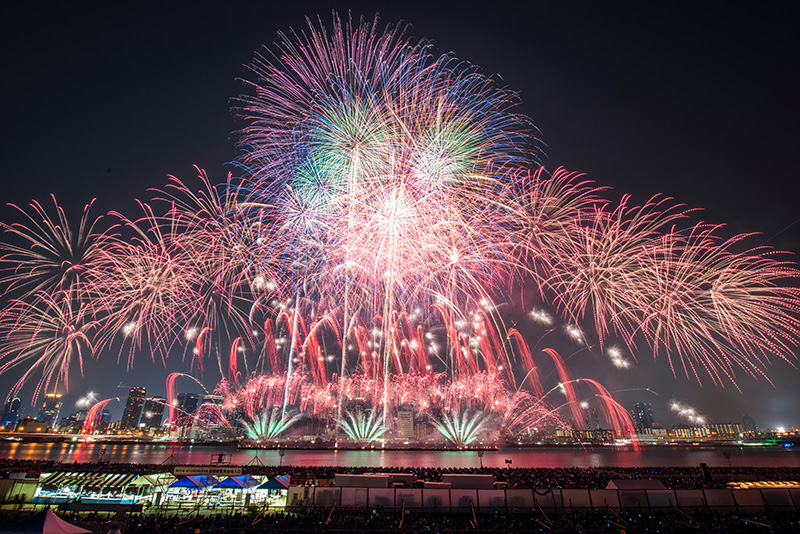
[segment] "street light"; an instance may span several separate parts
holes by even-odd
[[[279,448],[278,450],[278,454],[280,458],[280,465],[282,468],[283,459],[285,452],[284,450]]]
[[[483,464],[482,459],[484,455],[484,451],[480,450],[477,453],[478,456],[480,461],[480,467],[483,468]]]

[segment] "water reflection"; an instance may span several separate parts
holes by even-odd
[[[587,449],[565,448],[510,449],[484,452],[483,465],[487,467],[504,468],[508,459],[513,467],[545,467],[549,468],[580,467],[696,466],[703,461],[711,466],[728,466],[728,461],[724,453],[730,453],[731,465],[767,467],[776,466],[800,467],[800,451],[793,449],[776,448],[768,449],[737,447],[714,448],[694,447],[653,447],[638,451],[629,451],[606,448]],[[7,442],[0,444],[0,457],[18,459],[48,459],[66,463],[106,461],[114,463],[160,463],[209,464],[212,457],[221,454],[232,455],[232,463],[240,465],[251,463],[277,465],[282,462],[277,450],[241,450],[234,447],[206,446],[173,446],[161,444],[46,443]],[[476,452],[436,451],[348,450],[284,450],[283,465],[394,467],[403,466],[477,468],[480,461]]]

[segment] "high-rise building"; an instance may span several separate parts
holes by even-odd
[[[183,419],[190,417],[195,414],[197,410],[203,401],[204,395],[195,394],[193,393],[181,393],[177,395],[178,407],[178,412],[176,416],[179,422]]]
[[[584,421],[586,430],[598,430],[600,427],[598,412],[596,407],[591,407],[584,409]]]
[[[0,421],[0,426],[8,426],[17,423],[19,419],[19,411],[21,402],[19,398],[15,397],[14,399],[9,399],[5,405],[2,417],[2,421]]]
[[[632,417],[635,428],[640,431],[644,429],[649,429],[654,427],[654,419],[652,413],[652,408],[651,403],[640,402],[634,404],[632,412]]]
[[[121,428],[125,428],[128,429],[137,427],[141,416],[146,394],[146,389],[143,387],[136,387],[132,389],[131,387],[120,423]]]
[[[203,399],[201,404],[214,404],[220,407],[223,403],[223,397],[220,395],[203,395]]]
[[[755,420],[750,413],[743,416],[743,428],[744,432],[754,432],[752,433],[758,432],[758,427]]]
[[[38,421],[48,423],[48,425],[55,425],[58,421],[59,412],[62,405],[62,394],[48,393],[45,397],[43,404],[38,416]]]
[[[399,410],[397,413],[397,429],[400,436],[407,438],[411,438],[415,437],[414,430],[414,413],[410,410]]]
[[[739,436],[743,430],[743,425],[739,423],[712,423],[705,425],[712,437],[729,438]]]
[[[164,408],[167,400],[163,397],[151,397],[146,399],[143,409],[140,425],[149,428],[156,428],[161,426]]]

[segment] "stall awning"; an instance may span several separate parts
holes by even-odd
[[[119,474],[84,472],[57,472],[48,476],[41,481],[40,485],[45,486],[56,486],[58,487],[71,486],[96,487],[110,489],[120,489],[130,484],[139,475],[133,474]]]
[[[178,480],[169,486],[171,488],[190,488],[201,489],[218,483],[218,480],[212,476],[208,475],[196,475],[194,476],[186,476]]]
[[[246,474],[234,477],[230,477],[217,484],[215,487],[219,488],[236,489],[244,489],[259,485],[259,481],[250,475]]]
[[[260,485],[257,489],[276,489],[285,490],[289,487],[291,478],[290,475],[281,475],[283,476],[276,477]]]

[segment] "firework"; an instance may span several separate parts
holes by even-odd
[[[118,397],[98,401],[89,409],[81,431],[84,434],[93,434],[97,429],[98,424],[101,420],[103,409],[112,401],[119,401]]]
[[[590,215],[576,222],[577,228],[569,234],[569,239],[559,242],[561,249],[551,250],[549,254],[553,266],[547,286],[554,288],[555,302],[572,321],[590,320],[594,323],[601,347],[610,330],[629,339],[639,326],[635,311],[641,309],[641,299],[636,290],[638,282],[647,275],[647,267],[640,259],[642,255],[661,245],[663,233],[673,224],[686,216],[686,212],[670,206],[667,199],[654,199],[640,207],[629,207],[627,197],[613,211],[605,206],[596,207]]]
[[[514,436],[531,435],[545,428],[568,428],[569,424],[560,414],[558,409],[549,404],[543,395],[535,396],[523,390],[516,393],[509,403],[509,407],[503,415],[501,426],[507,435]]]
[[[236,437],[236,432],[227,413],[219,406],[215,403],[211,402],[203,402],[194,414],[186,418],[184,426],[191,426],[193,431],[199,430],[203,432],[208,436],[212,436],[218,440],[221,436],[230,437]]]
[[[338,425],[347,436],[356,443],[368,444],[377,440],[386,432],[381,415],[377,414],[376,410],[371,410],[366,413],[361,410],[354,412],[345,412],[343,418],[339,420]]]
[[[415,44],[405,39],[402,25],[379,34],[377,21],[344,24],[335,16],[332,35],[312,26],[308,37],[283,35],[274,61],[258,55],[251,68],[260,80],[254,84],[256,95],[242,98],[242,113],[251,125],[243,132],[244,164],[250,173],[248,207],[262,220],[271,222],[279,238],[269,240],[272,257],[281,258],[280,271],[305,284],[312,282],[323,297],[345,289],[349,307],[369,306],[386,316],[413,303],[429,302],[437,295],[460,301],[498,283],[509,261],[492,245],[507,234],[500,219],[512,213],[504,183],[511,176],[504,167],[530,161],[526,118],[508,112],[516,98],[474,70],[447,57],[433,58],[425,42]]]
[[[669,409],[681,420],[695,426],[700,426],[706,423],[705,417],[700,414],[697,409],[680,401],[672,400],[669,405]]]
[[[0,286],[8,294],[17,294],[24,298],[32,297],[38,292],[68,291],[80,288],[82,284],[95,275],[102,264],[102,233],[97,230],[99,219],[90,218],[91,202],[85,208],[75,230],[64,211],[52,196],[56,216],[52,217],[44,206],[35,201],[30,203],[30,211],[14,206],[28,223],[0,224],[5,233],[0,260]]]
[[[689,222],[694,212],[660,195],[639,206],[626,196],[616,204],[601,197],[604,188],[561,168],[551,175],[538,165],[535,129],[527,118],[514,113],[517,96],[452,55],[434,56],[429,42],[408,39],[404,24],[381,30],[378,19],[357,23],[334,16],[331,30],[310,22],[308,31],[282,34],[274,54],[257,55],[250,68],[255,77],[237,110],[248,123],[242,133],[241,176],[216,185],[200,170],[199,189],[175,178],[142,203],[138,219],[111,213],[107,229],[86,210],[74,226],[55,203],[55,215],[34,201],[20,223],[3,224],[0,287],[8,299],[0,312],[0,372],[26,367],[13,392],[38,377],[34,395],[67,384],[72,370],[114,346],[129,366],[144,349],[163,360],[180,343],[200,381],[220,379],[215,391],[224,401],[184,420],[233,432],[245,420],[252,435],[269,438],[294,409],[327,422],[360,442],[392,433],[394,410],[411,409],[419,420],[437,420],[448,439],[463,447],[482,429],[502,429],[513,435],[544,426],[582,426],[581,402],[599,402],[606,420],[621,437],[630,435],[629,418],[603,386],[588,378],[574,378],[562,357],[553,349],[537,350],[547,335],[567,335],[583,350],[604,352],[616,368],[629,367],[642,346],[694,379],[735,383],[740,370],[762,379],[773,356],[792,361],[800,338],[800,293],[794,286],[799,268],[768,248],[747,249],[745,234],[724,240],[720,226]],[[525,312],[544,333],[530,346],[520,328],[505,325],[511,296],[533,290],[538,304]],[[176,424],[175,372],[168,377],[169,421]],[[560,383],[552,386],[541,364],[554,365]]]
[[[800,322],[797,315],[800,293],[797,288],[782,285],[787,280],[798,278],[797,266],[784,260],[774,251],[762,248],[738,252],[733,251],[747,236],[739,235],[724,241],[715,234],[720,227],[698,224],[682,234],[673,234],[663,239],[663,246],[644,257],[646,271],[639,290],[641,297],[639,328],[656,355],[665,352],[675,373],[675,359],[687,375],[701,380],[699,370],[704,370],[714,382],[720,384],[727,379],[735,383],[735,370],[743,369],[754,377],[766,377],[767,356],[775,355],[790,361],[795,358],[792,348],[797,345]]]
[[[271,410],[264,410],[260,412],[250,421],[243,424],[246,437],[251,440],[259,442],[268,441],[274,441],[282,434],[302,418],[302,414],[287,415],[289,414],[281,414],[279,408],[274,408]]]
[[[100,400],[97,397],[95,392],[89,391],[87,394],[79,398],[75,403],[75,407],[81,409],[88,409],[97,402]]]
[[[443,414],[440,419],[435,422],[436,429],[449,441],[458,448],[462,448],[476,441],[480,432],[482,432],[488,425],[489,417],[481,411],[476,411],[472,413],[465,411],[461,413]]]
[[[0,374],[22,365],[27,368],[12,389],[12,396],[18,392],[29,378],[37,373],[41,374],[34,392],[34,399],[51,388],[55,390],[60,385],[68,386],[71,367],[76,365],[82,374],[84,360],[92,355],[94,350],[92,340],[96,334],[99,323],[93,317],[93,311],[87,303],[81,301],[75,291],[59,291],[52,294],[40,291],[35,293],[30,301],[14,300],[0,317],[0,331],[4,340],[0,353]]]

